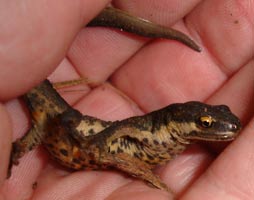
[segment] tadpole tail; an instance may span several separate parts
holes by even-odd
[[[179,41],[184,44],[188,46],[194,50],[200,52],[201,50],[200,46],[199,46],[189,37],[183,33],[174,29],[156,24],[149,21],[141,18],[135,17],[124,11],[115,8],[109,7],[107,7],[96,17],[87,25],[90,26],[101,26],[115,28],[131,33],[150,38],[163,38],[175,40]]]

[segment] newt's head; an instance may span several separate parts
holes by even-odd
[[[218,141],[229,141],[234,139],[238,134],[241,128],[241,124],[239,119],[231,112],[228,106],[224,105],[209,105],[199,102],[191,101],[193,102],[189,102],[181,104],[173,104],[170,106],[168,108],[170,114],[168,118],[168,128],[176,134],[176,136],[188,141],[193,140]]]

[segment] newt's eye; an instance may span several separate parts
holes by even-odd
[[[202,127],[207,128],[211,127],[214,121],[212,117],[210,116],[203,116],[201,117],[200,118],[200,123]]]

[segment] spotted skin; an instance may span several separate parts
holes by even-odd
[[[46,148],[51,156],[62,165],[75,170],[89,169],[104,169],[109,167],[113,167],[148,182],[155,187],[165,190],[170,191],[168,187],[152,172],[153,166],[165,163],[184,150],[189,143],[198,140],[221,141],[230,141],[236,137],[241,127],[239,120],[226,106],[212,106],[196,102],[190,102],[183,104],[173,104],[160,110],[150,113],[146,115],[129,118],[121,121],[109,122],[88,116],[84,116],[78,111],[70,107],[55,90],[47,79],[45,81],[33,89],[23,96],[24,101],[27,106],[31,116],[31,127],[25,135],[13,143],[10,160],[8,177],[11,175],[11,169],[13,165],[17,165],[20,158],[26,153],[41,144]],[[197,51],[201,50],[199,46],[186,35],[173,29],[163,27],[141,19],[132,16],[125,12],[112,8],[106,8],[94,19],[87,25],[92,26],[107,26],[123,30],[146,37],[155,38],[164,38],[177,40]]]
[[[159,110],[140,116],[132,117],[121,121],[109,122],[92,117],[83,115],[78,111],[72,108],[66,103],[52,86],[49,81],[45,80],[44,82],[23,96],[30,112],[32,120],[32,125],[27,134],[13,143],[9,169],[9,176],[13,164],[18,164],[18,159],[26,153],[42,143],[53,158],[62,165],[73,170],[115,168],[148,182],[158,188],[169,191],[171,190],[152,172],[154,166],[162,164],[172,159],[178,154],[184,151],[187,145],[197,140],[212,141],[229,141],[234,139],[237,135],[241,127],[239,119],[230,111],[228,107],[223,105],[215,106],[208,105],[200,102],[192,102],[173,104]]]

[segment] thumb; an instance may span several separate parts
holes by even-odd
[[[0,32],[0,99],[5,100],[12,98],[23,93],[30,87],[41,81],[54,70],[54,68],[58,65],[65,55],[69,47],[79,30],[97,14],[107,3],[107,1],[95,0],[59,0],[53,1],[49,0],[23,1],[16,0],[12,1],[0,1],[0,11],[1,15],[0,20],[1,27]]]

